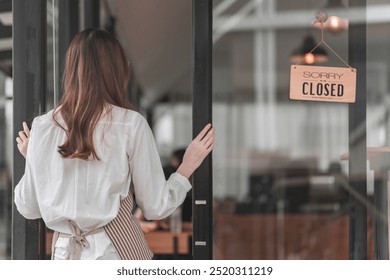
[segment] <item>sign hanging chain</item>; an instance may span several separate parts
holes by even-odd
[[[315,50],[322,44],[323,44],[334,54],[348,67],[354,71],[354,68],[349,65],[338,53],[325,42],[324,37],[324,27],[323,29],[324,17],[322,16],[321,15],[319,20],[316,21],[320,21],[321,27],[321,41],[310,51],[308,52],[312,54],[314,50]],[[304,62],[305,57],[304,57],[295,65],[298,65],[302,63],[303,60]],[[321,12],[317,13],[320,14],[320,13]]]

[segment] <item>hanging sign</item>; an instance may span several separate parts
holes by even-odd
[[[290,86],[290,99],[295,100],[318,101],[332,102],[353,103],[355,102],[356,90],[356,69],[351,67],[347,68],[339,67],[325,67],[301,65],[291,65]]]

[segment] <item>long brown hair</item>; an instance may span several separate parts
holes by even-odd
[[[96,126],[105,108],[110,104],[129,109],[134,109],[125,96],[129,75],[129,66],[125,55],[118,41],[106,31],[93,29],[86,29],[75,36],[67,50],[64,74],[62,84],[64,93],[59,105],[54,112],[53,117],[56,124],[66,131],[67,137],[66,142],[59,146],[59,153],[65,158],[78,158],[86,160],[92,155],[93,158],[99,160],[93,142],[93,134]],[[56,116],[60,113],[65,123],[65,126],[61,125]]]

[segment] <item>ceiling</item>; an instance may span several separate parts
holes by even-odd
[[[143,92],[146,101],[151,103],[166,95],[175,96],[180,95],[191,96],[192,4],[192,0],[101,0],[102,6],[107,14],[115,17],[115,27],[116,33],[127,54],[132,66],[135,78]],[[213,0],[214,12],[214,59],[213,63],[214,89],[222,91],[234,89],[232,83],[249,92],[253,90],[253,67],[254,62],[253,53],[253,34],[258,30],[276,30],[276,45],[275,49],[278,55],[278,62],[277,69],[288,69],[288,53],[299,45],[302,37],[311,27],[310,19],[314,17],[316,8],[326,5],[327,0],[297,0],[292,7],[290,0],[267,1],[263,0]],[[12,26],[12,0],[0,0],[0,70],[9,75],[12,73]],[[390,45],[390,38],[387,25],[390,21],[390,5],[387,0],[369,0],[368,5],[383,5],[383,11],[381,16],[376,12],[376,19],[381,19],[385,24],[368,25],[368,44]],[[348,34],[338,36],[326,36],[327,40],[346,57]],[[274,14],[266,12],[260,17],[254,11],[257,7],[264,11],[273,6],[280,14]],[[244,86],[248,84],[252,84],[248,89]],[[312,30],[317,36],[319,31]],[[349,1],[343,0],[344,6]],[[373,56],[380,52],[374,51]],[[370,31],[375,25],[375,31]],[[235,16],[242,14],[240,18]],[[282,71],[277,75],[283,75]]]
[[[165,95],[175,95],[180,94],[191,96],[191,69],[192,19],[192,0],[105,0],[104,2],[109,14],[116,18],[116,33],[133,65],[135,77],[143,91],[147,101],[153,102]],[[253,91],[253,55],[242,55],[248,52],[253,52],[253,39],[240,40],[242,46],[238,49],[235,38],[230,41],[228,37],[254,34],[257,30],[276,30],[276,50],[280,64],[277,69],[287,69],[285,74],[282,70],[278,75],[288,74],[289,64],[288,54],[300,44],[303,37],[310,28],[319,39],[319,31],[311,28],[311,23],[318,9],[325,6],[328,0],[280,0],[273,2],[262,0],[213,0],[214,14],[214,65],[214,90],[219,87],[222,92],[233,83],[238,84],[251,84],[250,89],[243,87],[241,91]],[[390,37],[386,31],[390,20],[390,6],[387,0],[369,0],[368,6],[381,5],[376,9],[367,9],[367,17],[373,24],[368,27],[384,25],[384,33],[376,31],[368,34],[369,49],[378,42],[385,40],[381,45],[390,43]],[[326,35],[326,40],[346,58],[348,47],[348,32],[340,36]],[[258,6],[264,12],[259,16],[254,12]],[[366,15],[366,10],[357,14],[356,21],[361,17]],[[268,13],[269,9],[275,9],[279,14]],[[348,3],[346,0],[342,0],[345,8]],[[247,75],[252,77],[249,81]]]
[[[192,16],[191,14],[192,0],[130,0],[110,0],[106,1],[110,14],[116,18],[116,32],[118,37],[126,51],[134,68],[136,78],[148,100],[152,102],[159,96],[163,94],[169,94],[174,91],[181,92],[189,92],[191,88],[191,52],[192,32],[191,28]]]

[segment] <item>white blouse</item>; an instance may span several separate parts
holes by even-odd
[[[94,146],[100,160],[63,159],[58,151],[58,146],[64,143],[66,138],[66,132],[56,125],[52,119],[52,111],[35,119],[32,125],[26,159],[25,174],[15,188],[14,200],[19,212],[27,219],[34,219],[42,217],[47,227],[55,231],[72,234],[67,220],[74,220],[83,232],[106,225],[117,216],[120,205],[120,199],[124,199],[128,195],[131,179],[133,182],[136,201],[146,218],[151,220],[164,218],[171,214],[184,200],[187,192],[191,189],[191,185],[186,177],[174,172],[166,182],[152,132],[146,121],[139,113],[111,105],[112,109],[103,114],[95,129],[94,138]],[[81,258],[100,258],[106,254],[112,253],[112,245],[105,234],[96,234],[87,237],[90,247],[83,251]],[[65,255],[68,244],[66,239],[59,239],[57,243],[61,243]]]

